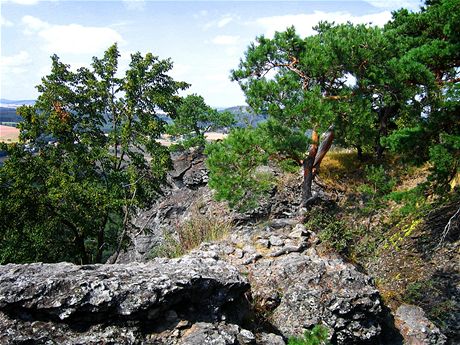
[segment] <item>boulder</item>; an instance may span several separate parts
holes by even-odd
[[[417,306],[405,304],[401,304],[396,311],[395,318],[395,325],[400,331],[407,345],[441,345],[446,344],[447,338],[432,322],[428,320],[423,309]]]
[[[328,328],[330,337],[337,344],[382,344],[382,328],[384,328],[385,317],[378,291],[369,276],[360,272],[352,265],[333,255],[319,255],[316,250],[317,237],[301,224],[279,228],[277,221],[274,227],[243,227],[231,234],[227,240],[212,244],[204,244],[195,253],[209,252],[235,265],[240,272],[245,272],[251,285],[251,296],[256,318],[263,318],[259,322],[268,324],[285,338],[302,335],[306,329],[311,329],[317,324],[321,324]]]
[[[204,156],[200,151],[192,150],[183,152],[173,153],[172,152],[171,157],[173,165],[173,169],[168,174],[169,181],[178,188],[195,188],[208,182],[208,173],[204,161]]]
[[[182,335],[189,337],[200,332],[189,330],[193,325],[203,323],[216,325],[225,320],[227,327],[213,326],[222,337],[228,327],[232,336],[243,339],[251,338],[241,327],[230,325],[240,323],[247,309],[240,307],[243,295],[250,287],[247,281],[232,265],[209,256],[188,256],[178,259],[158,259],[151,262],[109,265],[93,265],[77,266],[70,263],[14,265],[0,266],[0,344],[30,343],[85,344],[107,343],[130,344],[138,343],[177,344]]]

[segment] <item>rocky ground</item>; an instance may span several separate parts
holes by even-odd
[[[0,344],[194,344],[287,344],[288,336],[297,335],[319,323],[328,329],[330,341],[335,344],[446,344],[446,338],[418,307],[404,304],[392,312],[385,306],[372,278],[333,252],[323,250],[317,235],[303,225],[304,211],[300,209],[299,189],[300,177],[292,176],[282,179],[273,192],[255,211],[243,214],[232,212],[222,203],[214,201],[207,185],[207,174],[202,155],[192,153],[174,155],[174,168],[169,177],[169,187],[165,189],[165,196],[149,209],[139,213],[130,235],[131,245],[119,255],[115,265],[77,266],[65,263],[53,264],[7,265],[0,268]],[[231,223],[231,230],[223,239],[203,244],[185,256],[175,259],[153,258],[168,238],[176,236],[179,228],[196,216]],[[334,198],[315,186],[319,204],[327,205],[334,202]]]

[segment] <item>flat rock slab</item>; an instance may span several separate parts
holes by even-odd
[[[140,339],[144,341],[148,338],[148,334],[157,334],[169,329],[189,324],[183,320],[215,322],[226,318],[226,309],[241,299],[243,293],[249,289],[249,283],[229,264],[213,258],[186,256],[180,259],[158,259],[149,263],[138,263],[107,265],[93,265],[79,266],[67,263],[49,264],[10,265],[0,266],[0,344],[29,341],[36,344],[57,341],[61,343],[92,343],[92,340],[119,343],[135,343]]]

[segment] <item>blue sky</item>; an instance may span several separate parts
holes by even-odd
[[[302,36],[313,34],[312,27],[320,20],[340,22],[371,23],[382,26],[391,16],[391,11],[403,7],[417,11],[422,3],[418,0],[394,1],[390,0],[346,1],[176,1],[130,0],[107,1],[33,0],[0,0],[1,26],[0,76],[1,80],[0,98],[13,99],[34,99],[38,96],[35,86],[40,83],[40,78],[50,72],[50,56],[55,53],[65,62],[76,68],[89,64],[92,56],[100,56],[113,42],[118,42],[121,53],[120,66],[121,70],[127,67],[131,53],[139,51],[143,54],[150,52],[162,58],[171,58],[175,64],[171,74],[175,79],[189,82],[193,86],[185,93],[197,93],[203,96],[207,103],[215,107],[223,107],[245,104],[244,96],[236,82],[229,81],[229,73],[232,68],[236,68],[247,46],[260,34],[272,36],[274,32],[283,30],[293,24]]]

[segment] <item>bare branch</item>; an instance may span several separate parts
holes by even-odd
[[[454,215],[450,218],[443,231],[440,242],[439,243],[436,248],[437,249],[441,247],[452,226],[453,220],[460,215],[460,208],[459,208]]]

